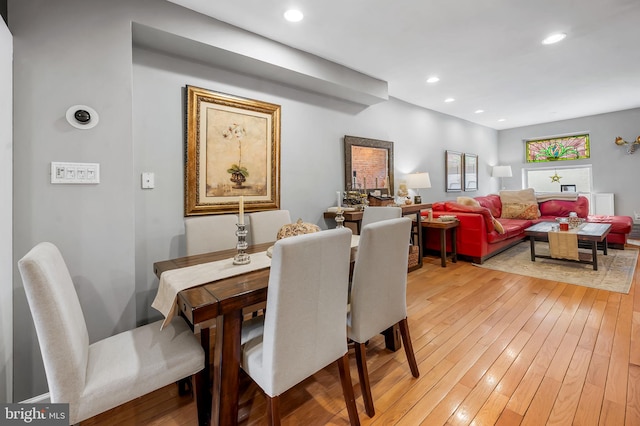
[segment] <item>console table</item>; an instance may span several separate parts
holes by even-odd
[[[423,203],[419,204],[401,205],[403,217],[412,214],[416,215],[417,230],[412,233],[417,240],[417,245],[419,248],[418,261],[418,265],[410,270],[421,268],[423,263],[422,256],[423,258],[423,240],[422,229],[421,210],[427,209],[432,207],[432,203]],[[349,211],[343,211],[344,222],[351,222],[356,224],[356,230],[357,234],[360,234],[363,214],[363,210],[353,210]],[[324,212],[324,219],[335,219],[336,213],[334,212]]]

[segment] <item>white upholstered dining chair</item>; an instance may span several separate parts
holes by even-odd
[[[375,411],[370,386],[366,361],[366,352],[365,343],[376,335],[393,326],[398,324],[412,375],[417,378],[419,373],[408,328],[406,302],[407,266],[412,219],[404,217],[372,223],[362,228],[354,267],[350,297],[350,309],[347,318],[348,336],[354,343],[358,371],[366,412],[371,417],[375,415]]]
[[[278,233],[282,226],[292,223],[289,210],[271,210],[267,211],[253,212],[248,215],[249,219],[249,237],[253,244],[260,244],[275,241]]]
[[[402,217],[402,208],[393,206],[372,206],[364,209],[363,214],[361,225],[360,229],[369,224],[383,220],[393,219]]]
[[[344,396],[351,424],[359,424],[348,363],[345,317],[347,313],[347,291],[349,274],[351,230],[343,228],[302,235],[278,240],[274,245],[267,297],[267,307],[265,315],[244,322],[242,330],[242,348],[241,367],[259,386],[267,396],[267,408],[270,424],[280,424],[279,399],[281,394],[333,362],[338,364]]]
[[[195,216],[184,218],[186,241],[186,248],[187,256],[235,248],[238,242],[236,234],[238,219],[238,215],[210,215],[206,216]]]
[[[31,249],[18,263],[28,301],[32,314],[43,360],[52,403],[69,403],[69,424],[77,423],[167,385],[193,375],[204,368],[204,351],[193,333],[181,318],[177,318],[161,331],[159,321],[124,332],[90,344],[86,325],[80,303],[69,272],[60,251],[52,243],[44,242]]]

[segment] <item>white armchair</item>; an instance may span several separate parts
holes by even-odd
[[[204,351],[184,320],[177,318],[161,331],[159,321],[118,334],[94,343],[90,344],[84,316],[68,269],[57,247],[50,243],[40,243],[27,253],[18,263],[28,301],[33,317],[48,382],[51,402],[56,403],[69,403],[70,424],[74,424],[174,382],[193,375],[204,368]]]
[[[361,224],[361,229],[365,227],[366,225],[383,220],[393,219],[402,217],[402,207],[382,206],[373,206],[365,208],[363,212],[363,216]]]

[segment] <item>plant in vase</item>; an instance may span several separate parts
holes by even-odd
[[[246,131],[243,126],[234,123],[228,127],[228,129],[223,132],[223,137],[232,140],[237,139],[239,156],[237,164],[233,164],[227,171],[231,176],[230,180],[235,183],[234,188],[243,188],[243,184],[249,175],[248,170],[242,166],[242,138],[246,135]]]

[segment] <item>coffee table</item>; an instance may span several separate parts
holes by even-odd
[[[582,243],[591,248],[592,254],[591,259],[576,261],[593,265],[593,270],[598,270],[597,261],[597,255],[598,243],[602,243],[602,250],[604,255],[607,255],[607,236],[611,229],[611,224],[593,223],[582,223],[578,228],[565,232],[574,232],[577,236],[578,244]],[[524,230],[525,236],[529,236],[531,251],[531,261],[535,261],[535,257],[542,258],[553,258],[550,256],[535,254],[535,240],[548,242],[548,233],[556,222],[540,222]]]

